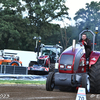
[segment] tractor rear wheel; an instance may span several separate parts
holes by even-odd
[[[55,85],[54,80],[54,72],[49,72],[46,83],[46,90],[49,91],[53,91]]]
[[[82,87],[86,89],[86,93],[90,92],[90,84],[89,75],[85,74],[82,76]]]
[[[97,62],[93,65],[91,67],[89,72],[90,80],[90,92],[93,93],[100,93],[100,57]]]

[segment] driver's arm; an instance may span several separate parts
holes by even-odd
[[[88,39],[85,45],[85,42],[84,44],[85,46],[91,48],[91,41]]]

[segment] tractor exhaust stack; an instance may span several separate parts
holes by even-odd
[[[74,38],[72,46],[72,50],[74,53],[76,45],[76,40]]]

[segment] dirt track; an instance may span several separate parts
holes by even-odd
[[[38,86],[34,85],[0,85],[0,100],[75,100],[76,97],[76,93],[68,92],[62,92],[56,89],[52,92],[49,92],[45,90],[45,85]],[[87,100],[100,100],[100,95],[88,94],[87,95]]]

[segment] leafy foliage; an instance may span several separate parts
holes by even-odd
[[[99,30],[98,30],[100,33],[100,16],[99,18],[100,14],[100,2],[96,2],[92,1],[89,5],[89,3],[86,3],[86,5],[85,9],[82,8],[81,10],[80,8],[78,12],[76,12],[76,16],[74,18],[76,21],[76,26],[78,27],[78,31],[79,29],[80,31],[87,28],[93,31],[94,33],[95,31],[95,27],[97,27],[98,25]],[[98,45],[100,44],[100,38],[99,40],[100,36],[98,36],[100,35],[96,36],[97,47],[96,45],[95,48],[96,50],[100,50],[99,48],[100,48]]]
[[[5,49],[5,48],[9,49],[13,49],[30,50],[34,50],[35,44],[35,40],[33,40],[33,37],[36,36],[41,36],[42,38],[42,43],[49,44],[55,44],[59,42],[57,41],[61,41],[60,34],[60,27],[59,25],[55,25],[50,23],[49,22],[53,20],[62,20],[62,18],[68,18],[68,11],[67,13],[68,8],[64,5],[65,1],[66,0],[22,0],[25,1],[25,5],[24,5],[19,1],[21,0],[0,0],[0,4],[1,2],[2,6],[0,6],[0,43],[0,49]],[[28,16],[24,17],[23,18],[23,13],[26,9],[28,12]]]
[[[60,43],[64,48],[64,49],[71,45],[72,45],[72,40],[75,39],[78,41],[78,33],[80,33],[83,29],[88,28],[92,30],[93,31],[95,31],[95,27],[98,26],[100,32],[100,17],[99,19],[100,13],[100,2],[96,2],[92,1],[89,5],[89,3],[86,3],[86,7],[84,10],[83,8],[76,12],[76,16],[74,18],[76,22],[76,26],[71,26],[62,28],[61,29],[59,25],[55,24],[51,24],[50,22],[54,20],[56,21],[58,20],[62,21],[64,18],[68,18],[69,20],[68,13],[68,8],[64,5],[65,1],[66,0],[21,0],[24,1],[25,2],[24,5],[20,2],[20,0],[0,0],[2,6],[0,6],[0,49],[14,49],[27,50],[31,50],[33,51],[35,47],[35,42],[37,41],[33,40],[34,35],[35,36],[41,36],[42,38],[41,43],[54,45]],[[100,46],[100,36],[98,33],[96,37],[97,47],[96,45],[96,50],[99,50]],[[28,16],[23,16],[23,12],[26,11],[28,12]]]

